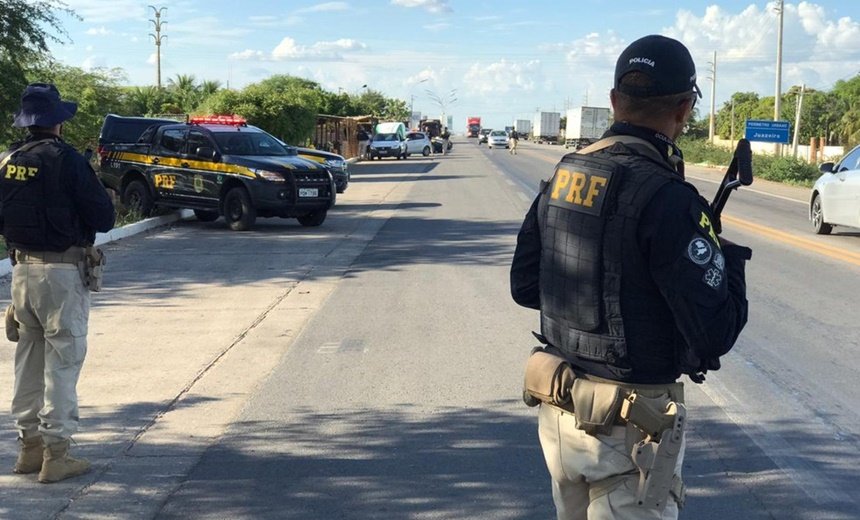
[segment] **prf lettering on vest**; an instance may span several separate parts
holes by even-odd
[[[39,170],[37,167],[20,166],[11,164],[7,165],[7,172],[5,176],[6,179],[10,179],[18,181],[25,181],[29,178],[32,178],[36,176]]]
[[[170,175],[158,174],[154,176],[154,183],[156,188],[161,188],[169,190],[175,189],[175,175]]]
[[[592,214],[600,214],[601,209],[609,179],[610,172],[605,172],[606,176],[590,172],[572,171],[560,167],[553,179],[552,190],[550,194],[550,204]]]
[[[714,242],[719,246],[719,241],[713,227],[709,217],[702,211],[699,223],[699,225],[703,230],[707,232]]]

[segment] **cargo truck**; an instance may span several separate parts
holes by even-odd
[[[514,128],[518,135],[520,139],[526,139],[531,132],[532,128],[532,122],[527,119],[514,119],[513,124]]]
[[[556,112],[538,112],[534,115],[532,134],[534,139],[539,143],[547,142],[555,144],[558,140],[560,131],[560,113]]]
[[[579,150],[600,139],[610,125],[611,112],[609,108],[583,106],[567,110],[567,117],[565,131],[565,148],[572,148]]]
[[[481,118],[473,116],[467,118],[467,129],[466,134],[468,138],[478,137],[480,133],[481,129]]]

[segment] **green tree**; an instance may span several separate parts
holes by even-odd
[[[76,16],[65,4],[57,0],[0,0],[0,73],[3,79],[0,83],[0,110],[3,114],[4,121],[9,122],[8,116],[16,112],[20,104],[20,96],[27,83],[27,74],[34,65],[44,60],[48,55],[48,46],[50,42],[63,43],[68,37],[59,20],[60,13]],[[5,123],[0,123],[0,143],[6,144],[19,135]]]
[[[304,87],[301,83],[292,81],[293,78],[277,76],[262,82],[250,85],[241,91],[221,90],[209,97],[204,106],[205,111],[216,114],[237,114],[246,118],[249,123],[259,127],[289,143],[303,143],[309,138],[313,131],[319,106],[318,99],[311,90]]]
[[[54,83],[61,93],[63,98],[76,102],[79,106],[75,117],[64,124],[63,129],[64,139],[78,149],[95,148],[100,130],[106,113],[122,113],[126,105],[123,98],[123,90],[119,85],[125,78],[122,69],[96,69],[88,71],[80,68],[67,66],[52,62],[34,70],[29,80],[33,81]]]

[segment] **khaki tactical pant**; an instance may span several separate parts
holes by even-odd
[[[90,292],[84,287],[79,267],[72,263],[17,263],[13,270],[12,295],[16,318],[20,325],[20,336],[15,355],[15,380],[11,411],[20,434],[25,437],[41,434],[46,436],[45,443],[50,443],[69,438],[76,432],[79,420],[76,386],[87,349],[86,335],[90,303]]]
[[[592,436],[576,428],[574,415],[550,405],[541,404],[539,414],[539,437],[552,482],[552,492],[558,520],[675,520],[679,517],[677,504],[670,498],[662,512],[637,505],[636,500],[639,473],[631,458],[631,448],[634,441],[628,440],[628,426],[613,426],[611,434]],[[684,452],[683,446],[675,468],[676,475],[680,476]]]
[[[511,139],[510,142],[510,152],[513,156],[517,154],[517,149],[518,139]]]

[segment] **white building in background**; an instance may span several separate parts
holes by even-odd
[[[413,111],[410,118],[409,123],[409,129],[419,128],[420,123],[422,115],[421,111]]]

